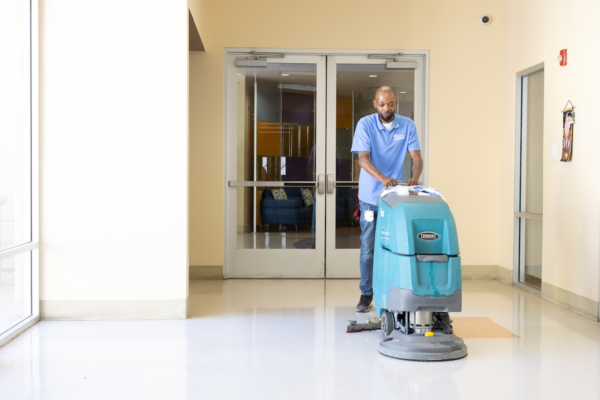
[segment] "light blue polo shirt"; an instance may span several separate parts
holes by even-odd
[[[414,122],[409,118],[395,114],[392,128],[389,132],[381,122],[377,113],[359,119],[356,129],[351,150],[354,154],[364,150],[370,152],[370,160],[378,170],[388,177],[403,181],[405,178],[403,165],[407,152],[420,150],[419,140]],[[365,170],[361,169],[359,180],[359,199],[367,203],[376,205],[379,194],[383,186],[381,182],[369,175]]]

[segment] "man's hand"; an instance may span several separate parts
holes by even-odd
[[[420,150],[417,150],[409,152],[413,161],[412,176],[407,182],[407,186],[413,186],[419,184],[419,179],[423,169],[423,162]]]
[[[407,186],[414,186],[419,184],[418,180],[413,178],[410,178],[407,183]]]
[[[386,189],[390,187],[393,187],[397,185],[396,179],[384,177],[385,178],[381,179],[381,182]]]

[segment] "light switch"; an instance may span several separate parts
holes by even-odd
[[[551,154],[551,158],[554,162],[556,160],[557,150],[557,142],[555,141],[552,142]]]

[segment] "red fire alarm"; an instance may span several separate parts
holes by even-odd
[[[566,66],[567,64],[567,49],[562,49],[561,51],[560,49],[560,54],[558,58],[558,59],[560,66]]]

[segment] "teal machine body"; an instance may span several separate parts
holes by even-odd
[[[438,196],[405,195],[406,191],[400,192],[392,189],[384,193],[379,202],[374,253],[374,269],[373,286],[376,312],[381,319],[380,327],[382,339],[379,346],[379,352],[387,357],[415,361],[446,361],[459,359],[467,356],[467,347],[462,339],[455,335],[449,313],[462,310],[461,262],[456,225],[450,209],[444,200]]]
[[[444,313],[462,311],[462,297],[461,262],[456,225],[448,204],[441,198],[434,196],[401,195],[391,192],[380,199],[379,203],[374,253],[374,275],[373,280],[374,298],[377,315],[381,316],[387,310],[394,312],[415,312],[420,311]]]

